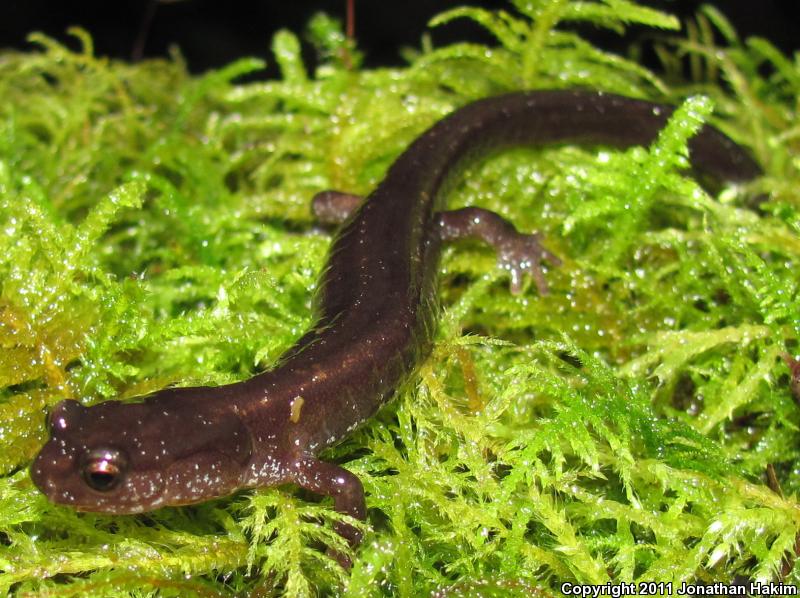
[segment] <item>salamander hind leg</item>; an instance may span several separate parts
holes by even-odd
[[[311,204],[311,208],[314,215],[318,222],[323,225],[339,225],[347,219],[364,200],[361,196],[333,190],[328,190],[317,193],[313,198]]]
[[[496,249],[499,266],[509,272],[511,278],[510,285],[512,293],[517,294],[522,290],[523,273],[527,272],[532,276],[540,294],[548,294],[548,287],[542,265],[545,260],[554,266],[559,266],[562,261],[541,244],[542,235],[538,233],[528,234],[518,232],[513,224],[494,212],[475,206],[456,210],[438,213],[437,216],[441,240],[446,241],[463,238],[479,238]]]
[[[297,461],[292,481],[303,488],[312,492],[333,498],[335,510],[361,520],[366,520],[366,507],[363,487],[361,482],[357,476],[343,468],[336,465],[319,460],[309,455]],[[349,524],[338,522],[334,528],[338,534],[344,538],[353,547],[357,546],[362,540],[362,534],[360,530]],[[328,554],[336,558],[343,567],[347,568],[351,566],[349,558],[335,550],[329,549]]]

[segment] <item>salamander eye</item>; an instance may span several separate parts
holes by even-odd
[[[107,492],[114,489],[122,480],[127,463],[123,454],[115,449],[95,449],[88,453],[84,461],[82,469],[83,477],[87,484],[93,489],[99,492]]]

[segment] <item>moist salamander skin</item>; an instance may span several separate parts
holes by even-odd
[[[462,107],[429,128],[398,157],[376,189],[365,200],[337,192],[324,192],[315,199],[315,210],[329,221],[346,220],[333,243],[319,283],[316,324],[279,360],[277,367],[242,382],[225,386],[166,389],[133,402],[109,401],[86,408],[72,399],[56,404],[49,417],[50,437],[31,466],[32,480],[50,500],[82,510],[120,514],[144,512],[165,506],[189,504],[229,494],[241,488],[270,486],[290,482],[332,498],[336,510],[362,520],[367,516],[361,481],[347,470],[316,458],[321,450],[337,442],[373,415],[430,351],[437,318],[436,284],[441,242],[471,235],[495,246],[500,264],[510,272],[512,290],[518,290],[524,274],[532,275],[541,293],[547,290],[540,262],[557,265],[559,260],[540,245],[538,235],[522,234],[498,215],[477,207],[445,212],[441,188],[465,157],[508,146],[562,143],[602,144],[620,147],[651,144],[673,111],[673,107],[595,91],[530,91],[489,98]],[[689,142],[692,170],[720,181],[745,181],[762,173],[745,150],[708,124]],[[358,531],[341,523],[336,529],[354,545],[361,540]]]

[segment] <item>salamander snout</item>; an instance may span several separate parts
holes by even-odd
[[[130,434],[130,422],[140,416],[141,405],[126,405],[113,401],[94,407],[85,407],[73,399],[59,402],[53,409],[48,419],[50,438],[35,458],[30,471],[32,481],[52,502],[70,506],[79,510],[113,513],[133,513],[157,506],[163,499],[164,485],[162,473],[148,463],[134,462],[130,451],[141,443],[141,437]]]

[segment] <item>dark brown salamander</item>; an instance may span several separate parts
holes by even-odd
[[[475,207],[444,213],[440,189],[462,159],[478,150],[525,144],[570,143],[607,144],[620,147],[650,144],[673,111],[667,106],[593,91],[536,91],[510,94],[478,101],[459,109],[427,130],[393,163],[382,182],[351,215],[333,243],[319,285],[318,317],[315,325],[281,359],[277,367],[245,381],[221,387],[170,388],[129,404],[111,400],[88,408],[71,399],[57,404],[49,417],[51,436],[31,467],[33,481],[50,500],[82,510],[120,514],[142,512],[168,505],[183,505],[225,495],[242,488],[271,486],[288,482],[333,498],[335,510],[363,520],[366,516],[364,493],[360,480],[341,466],[319,460],[316,456],[370,418],[429,353],[437,321],[437,273],[441,241],[466,236],[479,237],[497,248],[500,264],[512,274],[512,289],[518,289],[523,271],[532,274],[541,292],[546,290],[540,262],[558,260],[539,245],[538,236],[521,234],[498,215]],[[743,181],[760,175],[760,169],[742,148],[714,128],[706,125],[690,143],[692,168],[721,181]],[[317,197],[314,205],[323,217],[336,220],[352,209],[353,197],[329,191]],[[340,533],[355,544],[361,539],[352,526],[339,526]]]

